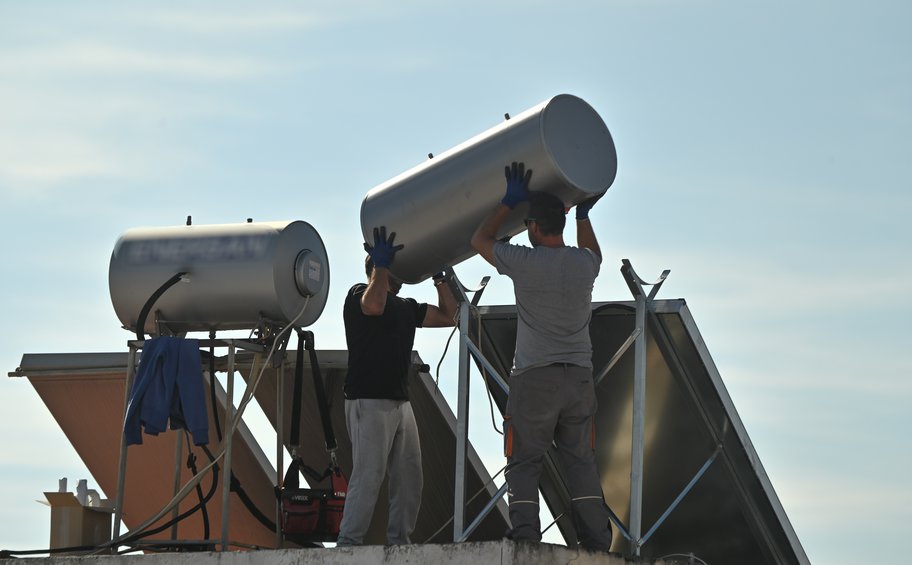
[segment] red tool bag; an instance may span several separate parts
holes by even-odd
[[[299,330],[291,420],[291,446],[300,446],[301,399],[303,384],[303,352],[305,347],[309,351],[315,391],[323,429],[326,448],[332,458],[329,467],[322,475],[306,464],[299,457],[294,455],[285,475],[281,489],[277,489],[282,511],[282,532],[288,540],[299,542],[315,542],[336,541],[338,537],[348,488],[348,481],[336,462],[335,453],[337,446],[332,427],[325,390],[314,346],[312,333]],[[328,476],[330,480],[330,489],[300,488],[299,473],[303,472],[315,483],[323,482]]]
[[[280,494],[282,513],[282,529],[287,538],[298,541],[337,541],[348,487],[347,479],[338,467],[330,467],[322,476],[302,462],[300,458],[294,458],[291,463],[286,474]],[[303,471],[318,483],[329,476],[331,487],[328,489],[299,488],[299,471]]]

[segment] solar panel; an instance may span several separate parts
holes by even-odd
[[[691,553],[709,563],[783,564],[810,563],[764,470],[684,300],[654,300],[654,312],[647,317],[646,392],[646,418],[643,514],[645,536],[718,449],[718,456],[642,547],[641,556],[654,559],[673,553]],[[633,381],[634,364],[632,347],[596,386],[599,408],[596,418],[597,460],[607,503],[623,524],[629,524]],[[590,328],[595,376],[599,374],[635,329],[635,302],[596,303]],[[475,337],[492,364],[505,376],[511,366],[516,334],[516,306],[480,307],[481,335]],[[542,476],[542,493],[553,515],[564,515],[557,523],[568,544],[575,544],[576,534],[568,514],[569,503],[558,466],[550,465]],[[615,527],[612,551],[627,552],[628,543]],[[502,411],[507,396],[489,379],[489,387]]]

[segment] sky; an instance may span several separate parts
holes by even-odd
[[[0,2],[0,199],[3,211],[0,292],[0,368],[15,371],[24,352],[125,351],[128,338],[113,312],[107,285],[108,260],[118,237],[133,226],[180,226],[189,214],[197,224],[299,219],[313,224],[328,248],[332,283],[325,313],[312,327],[321,349],[345,349],[340,312],[346,289],[363,278],[359,209],[366,191],[417,164],[558,93],[575,94],[593,106],[611,130],[618,152],[618,179],[590,215],[605,257],[593,296],[598,302],[631,299],[618,270],[627,257],[645,280],[672,270],[658,297],[685,299],[785,511],[812,563],[903,562],[911,520],[912,380],[907,321],[912,314],[909,212],[912,208],[912,34],[912,5],[905,1],[663,0],[310,1]],[[35,502],[62,477],[92,479],[27,380],[0,377],[0,549],[47,547],[48,509]],[[467,285],[494,274],[482,304],[512,304],[511,284],[476,256],[455,268]],[[420,330],[415,347],[432,366],[441,358],[447,330]],[[471,439],[493,470],[498,470],[499,435],[478,423]],[[403,290],[403,294],[433,301],[430,282]],[[441,376],[441,387],[452,395],[455,371]],[[483,423],[488,409],[483,399],[474,403]]]

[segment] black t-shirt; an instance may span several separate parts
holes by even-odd
[[[408,376],[416,327],[421,327],[427,310],[427,304],[419,304],[416,300],[388,294],[384,312],[381,316],[366,316],[361,309],[361,298],[368,285],[361,283],[353,286],[349,291],[344,304],[343,313],[348,351],[348,370],[345,386],[345,397],[349,399],[362,398],[408,400]]]

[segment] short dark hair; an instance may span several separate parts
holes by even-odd
[[[365,259],[365,271],[369,281],[374,269],[374,265],[371,256],[367,255]]]
[[[549,193],[529,191],[530,197],[529,218],[534,219],[537,223],[542,233],[546,235],[561,235],[565,226],[566,220],[566,210],[564,204],[558,197]]]

